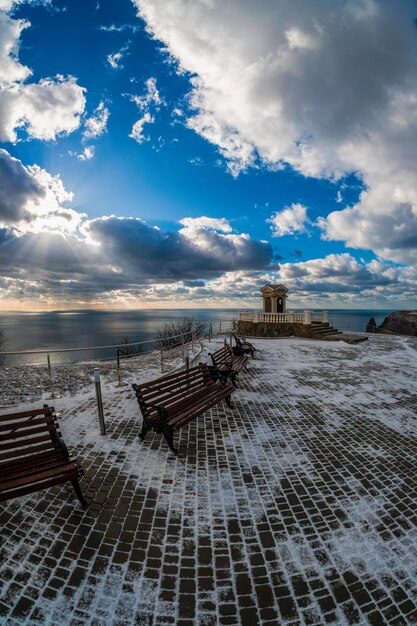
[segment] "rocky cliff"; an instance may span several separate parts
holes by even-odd
[[[374,318],[370,318],[365,332],[376,333],[391,333],[403,335],[417,335],[417,310],[411,310],[409,311],[397,311],[392,313],[386,317],[380,326],[376,325]]]

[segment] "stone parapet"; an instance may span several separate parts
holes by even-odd
[[[294,336],[310,338],[316,338],[313,327],[302,323],[278,323],[258,322],[239,320],[238,325],[238,331],[240,335],[254,337],[287,337]]]

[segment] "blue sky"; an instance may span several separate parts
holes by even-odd
[[[3,309],[102,307],[250,307],[259,305],[259,288],[267,282],[282,282],[290,289],[289,306],[336,308],[416,308],[417,178],[414,170],[417,128],[413,103],[417,97],[415,3],[406,1],[394,11],[388,0],[313,0],[306,9],[301,0],[254,3],[247,1],[130,0],[32,1],[0,0],[0,37],[5,43],[0,53],[0,257],[3,269],[0,285]]]

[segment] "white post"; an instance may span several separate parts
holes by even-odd
[[[322,320],[324,323],[328,323],[329,321],[329,316],[328,311],[323,311],[322,314]]]
[[[95,386],[98,413],[100,428],[100,435],[106,435],[106,427],[104,419],[103,405],[102,400],[101,389],[100,372],[98,368],[94,368],[93,374]]]
[[[257,312],[255,312],[254,317],[254,323],[259,323],[259,313]]]
[[[53,387],[52,371],[51,366],[50,356],[51,355],[47,354],[47,360],[48,370],[50,382],[51,394],[51,398],[55,398]]]
[[[310,311],[304,311],[304,325],[311,325],[312,321],[312,312]]]

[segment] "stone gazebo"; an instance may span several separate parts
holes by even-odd
[[[287,311],[287,299],[288,289],[283,285],[266,284],[261,289],[263,306],[262,311],[239,311],[239,324],[238,329],[240,334],[253,337],[261,337],[290,336],[294,335],[298,336],[316,338],[332,338],[339,332],[329,326],[328,311],[316,312],[307,310],[303,311]]]
[[[281,284],[277,285],[268,284],[261,288],[263,300],[263,313],[282,313],[286,311],[286,299],[288,290],[285,286]]]

